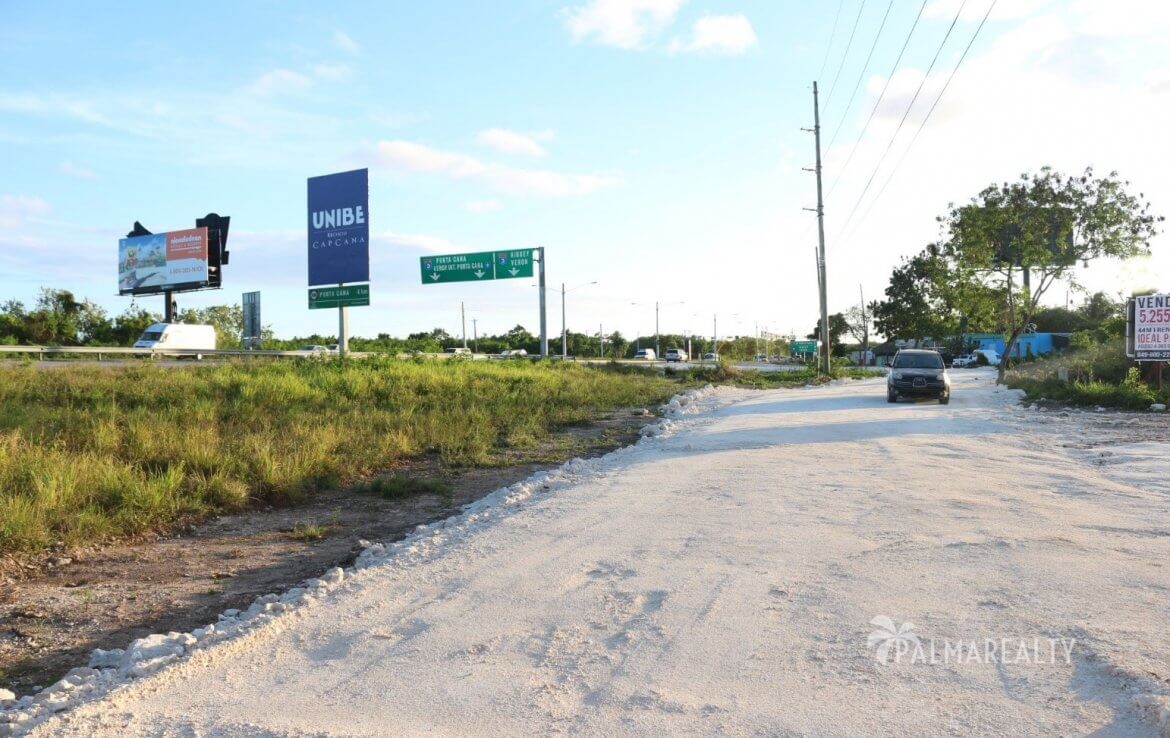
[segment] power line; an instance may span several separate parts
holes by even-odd
[[[989,17],[998,0],[993,0],[984,16],[957,62],[915,133],[876,195],[867,208],[858,225],[864,222],[895,176],[898,170],[929,120],[936,107],[941,100]]]
[[[832,45],[835,37],[837,26],[844,0],[839,0],[838,7],[834,18],[833,27],[830,36],[829,43],[827,46],[825,55],[820,69],[817,75],[817,79],[820,79],[826,65],[831,52]]]
[[[858,76],[858,78],[845,109],[831,138],[828,147],[831,148],[835,142],[837,136],[842,127],[855,99],[857,93],[861,83],[867,71],[874,52],[879,41],[883,30],[895,0],[890,0],[862,69]]]
[[[912,37],[918,23],[929,0],[924,0],[911,28],[905,39],[897,58],[892,66],[881,91],[862,129],[852,147],[844,163],[838,172],[829,190],[828,197],[832,194],[852,159],[883,99]]]
[[[849,215],[838,234],[838,240],[852,220],[897,137],[901,130],[932,71],[945,45],[957,23],[967,0],[963,0],[957,13],[938,48],[929,66],[905,111],[894,133],[889,140],[887,146],[870,176],[857,201],[851,209]]]
[[[836,89],[836,85],[850,50],[863,11],[865,6],[866,0],[862,0],[846,47],[837,71],[830,86],[825,105],[826,110]]]

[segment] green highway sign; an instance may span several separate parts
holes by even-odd
[[[494,264],[495,264],[496,279],[515,278],[531,278],[534,273],[533,249],[516,249],[518,250],[500,251],[495,252]]]
[[[335,287],[322,287],[310,288],[308,292],[309,309],[332,308],[369,305],[369,284],[364,285],[351,285]]]
[[[805,354],[815,354],[818,349],[818,341],[812,340],[806,341],[793,341],[790,345],[792,355]]]
[[[420,276],[423,284],[429,284],[532,277],[534,273],[533,249],[518,249],[514,250],[420,257]]]

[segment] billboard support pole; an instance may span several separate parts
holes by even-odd
[[[164,319],[165,324],[174,322],[175,317],[175,303],[173,299],[173,290],[166,290],[164,293],[165,300]]]
[[[547,320],[546,307],[546,281],[545,258],[545,247],[538,247],[537,250],[539,254],[539,294],[540,316],[540,342],[541,356],[547,359],[549,355],[548,346]]]
[[[347,312],[348,308],[344,306],[339,306],[339,335],[338,348],[339,358],[344,358],[348,352],[348,317]],[[339,283],[338,287],[343,287],[345,283]]]

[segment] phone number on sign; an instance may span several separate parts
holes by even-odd
[[[1170,323],[1170,308],[1161,308],[1147,309],[1143,308],[1138,310],[1137,322],[1141,324],[1166,323]]]

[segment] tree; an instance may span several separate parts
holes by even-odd
[[[961,282],[977,282],[998,296],[1005,309],[1003,317],[1006,324],[1005,357],[1010,357],[1019,336],[1032,321],[1041,297],[1058,279],[1077,286],[1075,265],[1106,257],[1129,258],[1148,251],[1148,241],[1157,233],[1162,217],[1151,215],[1143,194],[1133,195],[1128,192],[1129,183],[1118,180],[1116,172],[1097,178],[1090,167],[1080,176],[1066,176],[1045,167],[1036,175],[1023,174],[1018,182],[989,186],[965,205],[950,207],[948,215],[939,219],[948,235],[942,254]],[[998,381],[1003,383],[1007,360],[1000,363]]]
[[[868,354],[870,323],[870,314],[863,303],[852,307],[846,312],[845,317],[848,332],[861,346],[860,358],[863,365],[868,364]]]
[[[837,313],[829,316],[829,329],[828,333],[832,356],[846,356],[845,348],[840,340],[841,336],[848,332],[849,327],[845,317],[842,313]],[[819,318],[813,332],[807,335],[807,339],[818,340],[821,335],[821,322]]]

